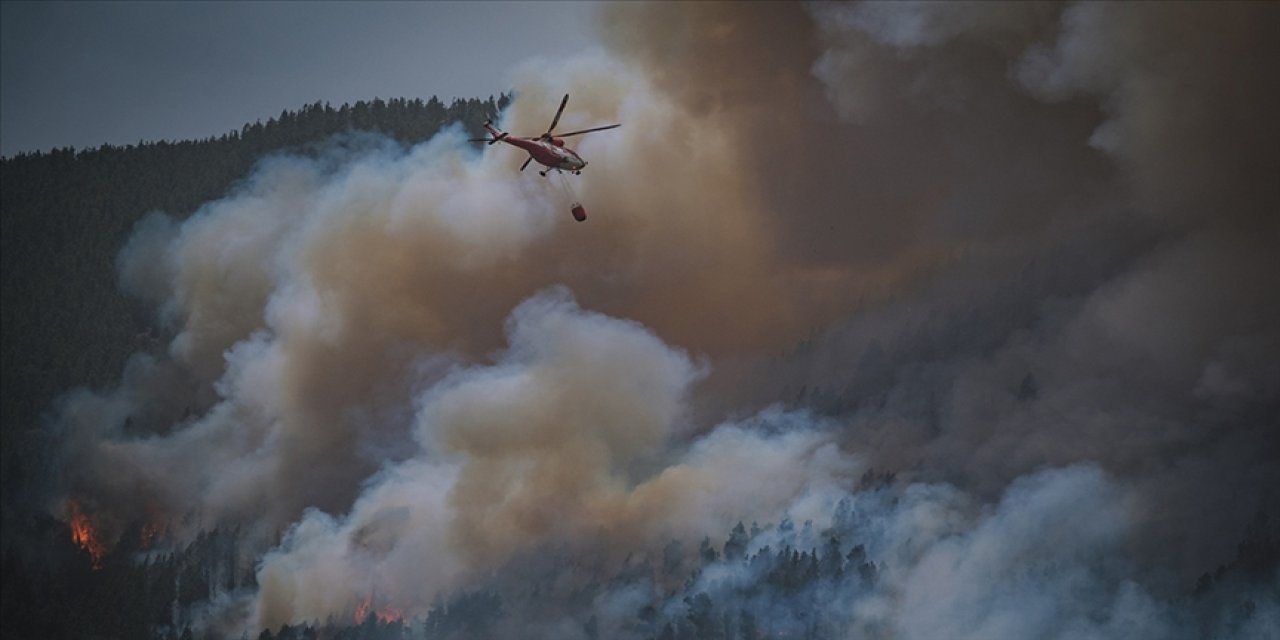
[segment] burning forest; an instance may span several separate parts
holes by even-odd
[[[41,508],[64,524],[95,575],[132,576],[153,620],[136,631],[149,637],[374,638],[1276,638],[1280,617],[1280,269],[1280,39],[1280,6],[1266,3],[622,3],[602,7],[596,24],[607,47],[555,62],[535,59],[512,71],[514,98],[500,115],[501,130],[540,131],[547,105],[572,92],[562,129],[622,121],[621,129],[577,143],[590,164],[576,183],[592,219],[570,221],[550,181],[520,173],[516,154],[479,154],[456,125],[415,146],[352,133],[305,151],[270,155],[230,191],[190,212],[150,212],[117,253],[119,287],[149,307],[163,340],[131,357],[114,386],[68,389],[48,414],[48,464],[39,478]]]

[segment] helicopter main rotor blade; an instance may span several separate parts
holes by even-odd
[[[520,171],[524,171],[525,169],[533,159],[532,155],[530,157],[526,159],[524,163],[520,166]]]
[[[621,124],[615,124],[611,125],[594,128],[561,134],[556,134],[556,137],[561,138],[573,136],[592,132],[606,130],[616,128],[621,126]]]
[[[567,93],[562,100],[550,126],[544,136],[550,134],[555,128],[567,103],[569,95]]]

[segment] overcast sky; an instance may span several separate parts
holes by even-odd
[[[70,146],[81,148],[159,140],[198,139],[225,132],[319,100],[333,104],[391,97],[488,97],[508,89],[508,73],[514,64],[529,56],[561,56],[596,45],[590,29],[593,4],[584,2],[35,2],[4,0],[0,5],[0,155]]]

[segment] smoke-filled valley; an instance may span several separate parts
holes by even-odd
[[[115,385],[66,390],[41,424],[4,427],[42,433],[44,464],[24,501],[72,527],[87,558],[68,581],[136,572],[155,606],[153,637],[380,638],[1278,638],[1280,627],[1280,197],[1280,5],[1264,3],[948,3],[625,3],[602,6],[597,22],[606,47],[565,60],[532,59],[512,72],[514,97],[497,122],[504,131],[536,135],[568,92],[563,130],[621,121],[621,128],[572,140],[591,167],[571,178],[592,217],[577,224],[555,179],[516,171],[525,157],[506,146],[472,147],[460,125],[411,146],[370,134],[342,134],[307,152],[269,155],[227,193],[189,212],[151,211],[134,226],[116,259],[119,288],[148,306],[163,341],[130,357]],[[47,553],[49,544],[21,541],[6,517],[6,564]],[[14,594],[6,581],[5,618],[19,602],[78,593]]]

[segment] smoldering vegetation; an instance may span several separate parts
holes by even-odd
[[[622,129],[581,138],[577,148],[592,164],[577,183],[592,219],[571,223],[562,193],[517,172],[520,154],[467,149],[458,129],[413,148],[339,148],[323,157],[266,159],[241,187],[180,222],[161,212],[140,223],[119,258],[122,287],[152,304],[169,337],[163,351],[135,355],[117,388],[69,392],[53,425],[62,461],[47,482],[49,511],[68,520],[73,500],[108,546],[128,548],[142,523],[159,523],[160,545],[183,550],[210,530],[237,532],[205,599],[184,600],[160,632],[277,637],[818,638],[1267,638],[1280,629],[1280,356],[1279,231],[1280,113],[1280,10],[1268,4],[904,3],[813,4],[618,4],[600,12],[607,49],[513,70],[516,95],[501,124],[517,134],[540,132],[561,94],[572,94],[563,128],[622,121]]]

